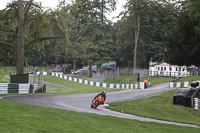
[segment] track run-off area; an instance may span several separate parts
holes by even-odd
[[[139,99],[148,97],[160,94],[171,91],[176,89],[169,88],[169,83],[164,83],[150,87],[146,89],[141,89],[125,90],[121,91],[107,92],[106,97],[107,95],[106,100],[104,105],[100,105],[97,109],[92,109],[90,106],[93,99],[98,93],[86,93],[64,94],[46,94],[30,95],[26,95],[6,96],[2,98],[5,99],[17,102],[28,104],[44,106],[49,107],[62,109],[75,111],[80,112],[91,113],[101,115],[106,115],[110,116],[123,118],[136,120],[150,122],[160,123],[172,125],[182,126],[187,127],[200,128],[199,126],[195,125],[181,123],[164,121],[163,120],[159,120],[148,118],[141,117],[123,113],[112,111],[108,109],[105,109],[105,105],[114,102],[125,101]]]

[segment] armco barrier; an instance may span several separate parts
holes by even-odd
[[[190,82],[170,82],[169,84],[170,88],[175,88],[176,87],[181,88],[186,87],[184,88],[190,87],[193,82],[200,82],[200,81],[192,81]]]
[[[21,84],[7,83],[0,83],[0,94],[16,93],[21,93],[19,94],[26,93],[34,93],[34,85],[30,84]]]
[[[194,109],[200,110],[200,99],[196,98],[194,98]]]
[[[135,89],[137,88],[144,89],[144,83],[142,82],[140,82],[138,86],[138,84],[112,84],[97,82],[91,81],[80,79],[77,78],[64,75],[62,73],[50,72],[43,72],[43,75],[50,75],[54,76],[67,80],[79,83],[88,85],[93,86],[108,88],[124,89]],[[150,86],[150,83],[147,85]]]

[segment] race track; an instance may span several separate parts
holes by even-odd
[[[106,115],[123,118],[131,119],[150,122],[163,123],[173,125],[185,126],[186,127],[200,128],[199,126],[186,124],[171,122],[164,121],[147,118],[140,117],[132,115],[122,113],[109,110],[104,108],[104,106],[100,106],[96,109],[91,109],[90,106],[93,99],[98,93],[80,93],[76,94],[51,94],[45,95],[47,94],[41,95],[22,95],[14,96],[2,97],[5,99],[22,103],[37,105],[56,108],[70,110],[80,112],[92,113],[102,115]],[[149,88],[147,89],[138,89],[119,91],[111,92],[107,92],[107,99],[105,103],[109,103],[114,102],[132,100],[147,97],[155,95],[174,90],[169,88],[169,83],[164,83]]]

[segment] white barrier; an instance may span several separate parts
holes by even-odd
[[[0,83],[0,94],[16,93],[21,93],[19,94],[28,93],[34,93],[35,90],[34,85],[28,84],[19,84],[5,83]]]

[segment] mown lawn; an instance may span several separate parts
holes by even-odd
[[[99,92],[104,90],[107,91],[114,91],[123,90],[121,89],[110,89],[101,87],[97,87],[88,85],[81,84],[74,82],[63,79],[53,76],[43,76],[43,80],[46,82],[47,82],[63,86],[70,88],[71,88],[73,89],[64,90],[50,89],[52,88],[47,89],[47,93],[76,93],[93,92]],[[151,77],[151,86],[157,84],[167,82],[174,80],[173,78],[156,77]]]
[[[135,132],[144,133],[159,133],[157,132],[164,133],[170,133],[168,132],[175,133],[173,132],[180,133],[186,133],[190,132],[195,133],[199,133],[199,129],[169,125],[137,121],[107,116],[103,116],[92,114],[75,112],[66,110],[51,108],[39,106],[23,104],[5,100],[0,98],[0,132],[5,133],[37,133],[41,132],[50,133],[95,133],[93,132],[102,133],[131,133]]]
[[[165,77],[150,77],[150,82],[151,86],[162,83],[175,81],[177,79]]]
[[[70,88],[73,88],[71,89],[50,89],[52,88],[47,89],[47,93],[81,93],[96,92],[100,92],[104,90],[107,91],[118,91],[123,89],[112,89],[100,87],[93,86],[82,84],[75,82],[70,81],[56,77],[52,76],[43,76],[43,80],[46,82],[47,82],[63,86]]]
[[[106,83],[112,83],[123,84],[127,84],[125,83],[130,84],[128,83],[132,84],[136,84],[137,82],[137,76],[131,75],[127,76],[119,76],[112,79],[113,78],[106,80],[103,81]],[[162,77],[150,77],[148,78],[151,85],[151,86],[162,83],[166,82],[170,82],[175,80],[174,78]],[[145,77],[141,77],[143,78],[140,78],[140,82],[144,82]]]
[[[0,75],[0,83],[9,83],[10,81],[10,79],[5,77],[2,75]]]
[[[0,66],[0,75],[9,75],[9,71],[13,72],[12,73],[12,74],[16,74],[16,68],[11,66]]]
[[[172,103],[173,95],[174,95],[176,91],[172,91],[167,93],[151,97],[137,100],[129,101],[122,102],[110,103],[108,108],[112,110],[118,111],[120,112],[123,108],[124,113],[133,114],[139,116],[147,117],[152,118],[164,120],[169,121],[179,122],[200,125],[200,111],[195,110],[191,108],[186,107],[179,105],[173,105]]]
[[[14,66],[0,66],[0,75],[9,75],[9,71],[11,71],[12,75],[16,74],[16,67]],[[38,69],[38,71],[47,70],[51,69],[49,68],[51,67],[39,66]],[[25,68],[24,66],[24,72],[26,73],[28,71],[26,66]]]
[[[175,82],[180,82],[193,81],[200,81],[200,76],[187,76],[189,77],[185,77],[178,80]]]

